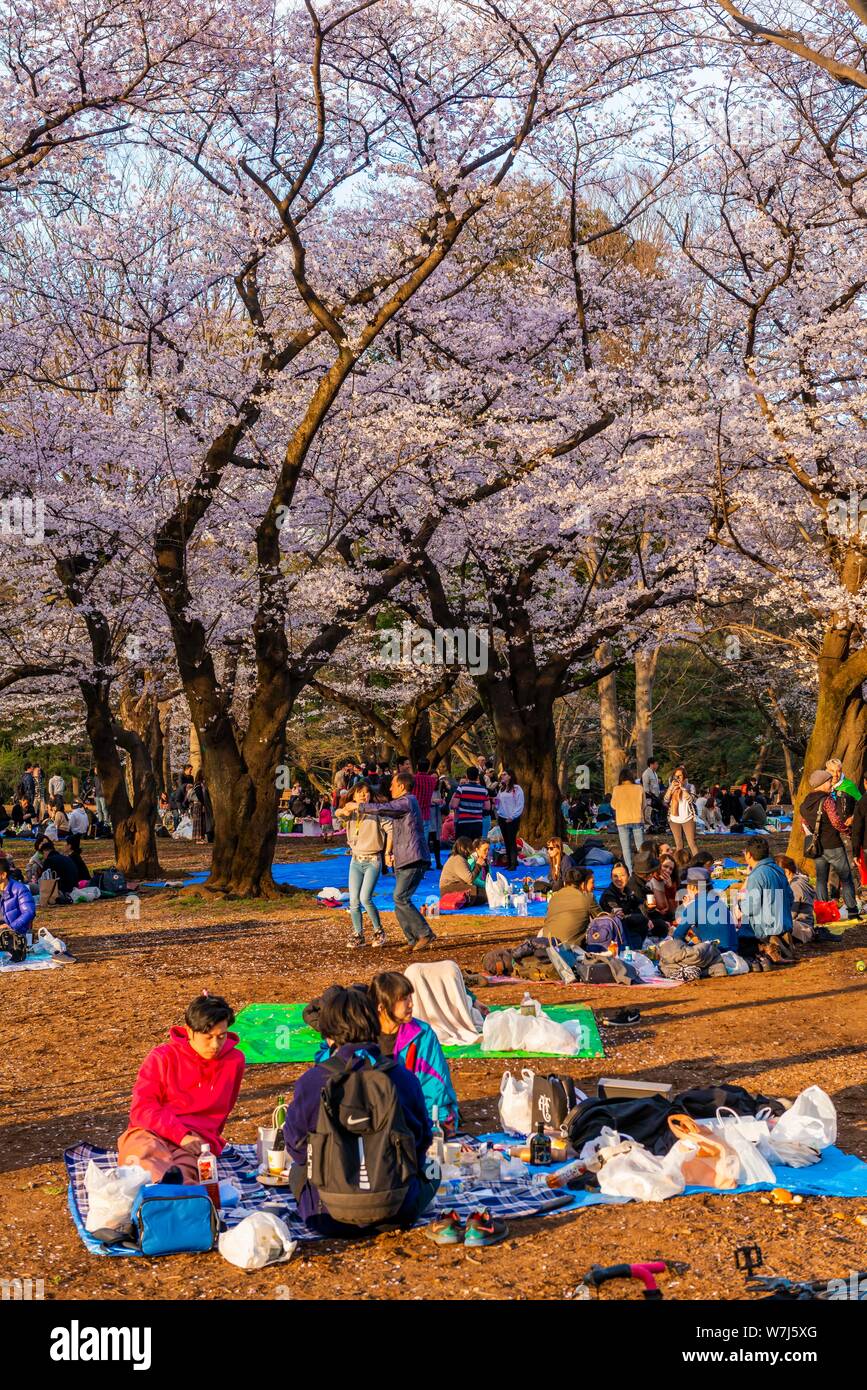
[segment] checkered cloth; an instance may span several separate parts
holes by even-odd
[[[256,1181],[257,1163],[255,1145],[228,1145],[218,1159],[218,1179],[232,1181],[242,1192],[239,1206],[221,1209],[220,1218],[226,1227],[233,1227],[254,1211],[268,1204],[283,1207],[279,1215],[286,1222],[293,1240],[315,1240],[321,1238],[300,1220],[294,1199],[288,1190],[264,1186]],[[564,1196],[524,1183],[506,1183],[487,1188],[480,1188],[442,1200],[438,1198],[416,1224],[424,1225],[437,1218],[442,1212],[455,1210],[464,1218],[481,1207],[489,1208],[492,1216],[508,1220],[544,1215],[562,1206]],[[90,1160],[106,1172],[117,1166],[117,1153],[85,1144],[79,1144],[65,1151],[64,1158],[69,1179],[68,1203],[75,1226],[88,1250],[95,1255],[139,1256],[140,1250],[105,1247],[85,1229],[88,1201],[84,1178]]]

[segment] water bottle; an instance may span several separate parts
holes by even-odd
[[[444,1160],[444,1148],[445,1138],[443,1129],[439,1122],[439,1107],[435,1104],[432,1108],[432,1138],[428,1152],[428,1156],[433,1159],[442,1167]]]
[[[203,1143],[197,1160],[198,1178],[200,1185],[216,1182],[216,1157],[212,1154],[210,1143]]]
[[[521,1016],[535,1017],[537,1009],[536,1002],[527,990],[525,992],[519,1007]]]

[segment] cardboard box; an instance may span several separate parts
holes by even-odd
[[[646,1098],[655,1095],[670,1097],[673,1090],[672,1083],[602,1077],[597,1084],[597,1094],[601,1097],[609,1100]]]

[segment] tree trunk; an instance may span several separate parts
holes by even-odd
[[[557,780],[556,732],[552,705],[539,697],[531,708],[520,708],[513,698],[507,682],[497,682],[493,690],[485,693],[483,699],[488,708],[499,757],[503,765],[511,769],[524,793],[525,805],[520,824],[520,835],[536,848],[544,844],[549,837],[561,833],[560,790]]]
[[[613,790],[627,761],[627,754],[621,743],[619,712],[616,683],[616,673],[612,672],[599,679],[597,683],[601,745],[603,768],[603,791],[609,793]],[[599,664],[603,665],[611,660],[611,653],[607,643],[602,643],[595,656]]]
[[[867,675],[867,651],[863,647],[850,654],[850,644],[854,635],[851,627],[828,626],[818,664],[819,684],[815,718],[807,749],[801,780],[794,799],[795,811],[787,852],[800,863],[803,857],[803,836],[798,807],[808,792],[810,773],[824,766],[829,758],[836,756],[842,760],[844,773],[861,787],[867,747],[867,708],[862,691],[862,683]]]
[[[640,775],[646,767],[649,759],[653,756],[653,692],[659,649],[657,648],[649,652],[637,652],[634,660],[635,674],[635,741],[637,770]]]
[[[192,719],[191,718],[189,733],[189,752],[188,761],[192,766],[192,773],[194,777],[202,767],[202,755],[200,739],[198,732]]]
[[[760,745],[752,771],[752,777],[758,778],[762,772],[766,761],[769,748],[769,742],[768,738],[763,738]]]
[[[171,757],[172,715],[172,701],[162,701],[159,707],[159,715],[162,743],[161,772],[161,784],[157,790],[170,793],[174,784]]]
[[[795,795],[795,776],[794,765],[790,748],[784,740],[782,746],[790,802],[794,805]]]
[[[116,865],[130,879],[153,879],[161,876],[155,833],[156,783],[147,750],[135,732],[120,728],[111,715],[107,695],[93,685],[81,682],[87,711],[86,725],[94,756],[95,766],[102,782],[112,824]],[[118,752],[118,745],[126,748],[129,754],[132,790],[132,798],[128,795],[126,781]]]
[[[273,881],[271,869],[277,841],[277,813],[279,797],[276,770],[284,763],[286,718],[266,717],[259,708],[252,712],[250,728],[240,751],[229,727],[201,737],[202,765],[213,814],[214,846],[207,889],[233,896],[277,898],[281,891]]]

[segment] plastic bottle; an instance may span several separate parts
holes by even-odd
[[[587,1171],[587,1165],[580,1159],[575,1159],[550,1173],[533,1175],[531,1181],[533,1185],[556,1189],[564,1188],[574,1179]]]
[[[429,1157],[433,1159],[442,1167],[445,1158],[444,1149],[444,1132],[439,1122],[439,1108],[435,1105],[432,1109],[432,1138],[428,1153]]]
[[[500,1154],[494,1150],[490,1143],[484,1143],[480,1151],[480,1178],[483,1184],[500,1182]]]
[[[521,1016],[536,1017],[536,1002],[526,989],[519,1007]]]
[[[197,1161],[198,1179],[200,1184],[215,1183],[217,1171],[215,1155],[211,1152],[210,1143],[203,1143]]]

